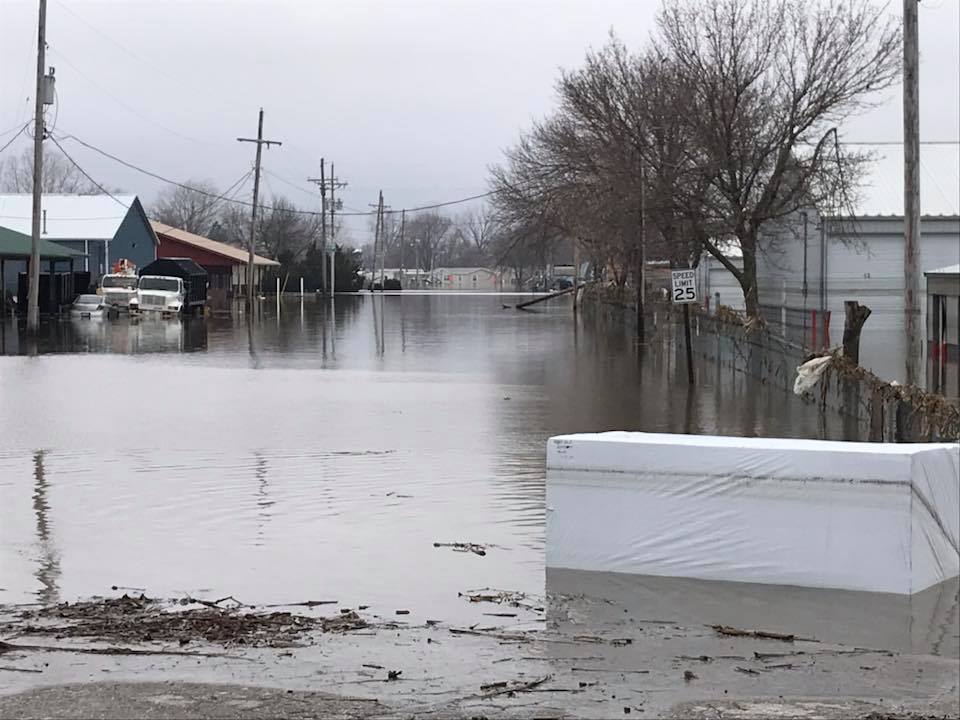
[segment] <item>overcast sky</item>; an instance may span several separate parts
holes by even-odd
[[[365,211],[381,187],[391,207],[411,207],[485,192],[488,168],[533,120],[550,112],[558,69],[577,67],[587,48],[602,46],[611,28],[630,45],[638,48],[651,33],[657,4],[651,0],[398,0],[329,2],[314,0],[48,0],[48,64],[56,68],[58,104],[53,113],[59,133],[71,133],[126,160],[174,179],[207,178],[226,189],[252,166],[253,145],[236,143],[236,136],[255,136],[258,107],[265,109],[265,136],[285,143],[264,153],[267,192],[281,193],[307,208],[318,202],[305,178],[318,174],[320,156],[336,163],[337,174],[350,184],[342,195],[348,209]],[[921,136],[926,139],[958,139],[960,131],[960,1],[924,0],[921,4]],[[36,42],[36,1],[0,0],[0,133],[30,118]],[[923,152],[924,212],[960,213],[960,148],[928,146]],[[100,182],[153,199],[162,185],[73,144],[64,146]],[[843,129],[847,140],[899,140],[903,137],[899,88],[888,93],[885,105]],[[890,212],[903,211],[897,147],[886,147],[868,210]],[[366,218],[350,220],[355,242],[365,241]],[[7,152],[22,150],[30,141],[23,138]],[[889,11],[900,13],[900,2],[893,1]]]

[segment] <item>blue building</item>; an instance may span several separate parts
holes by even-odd
[[[94,283],[120,259],[126,259],[141,267],[156,259],[158,241],[139,199],[134,195],[96,195],[44,194],[42,198],[41,237],[83,253],[83,257],[74,260],[74,270],[88,270]],[[32,196],[28,194],[0,194],[0,226],[28,235],[32,233]],[[2,282],[5,289],[16,293],[18,273],[26,271],[26,262],[7,262]],[[61,266],[59,272],[67,269]]]

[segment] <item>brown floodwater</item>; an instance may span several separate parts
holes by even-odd
[[[740,435],[818,437],[817,412],[792,395],[712,365],[698,367],[696,387],[688,389],[682,357],[671,343],[655,343],[640,352],[627,332],[574,317],[566,302],[544,303],[536,313],[503,308],[514,299],[494,294],[343,296],[330,301],[286,299],[279,313],[269,301],[251,326],[240,315],[202,320],[65,321],[45,323],[35,348],[29,349],[17,324],[7,320],[0,331],[0,604],[61,601],[111,593],[111,587],[138,588],[155,597],[234,597],[255,604],[329,599],[388,615],[410,609],[412,618],[473,619],[478,613],[456,593],[488,587],[544,594],[544,443],[551,434],[616,429]],[[472,542],[489,546],[485,556],[433,547],[435,542]]]

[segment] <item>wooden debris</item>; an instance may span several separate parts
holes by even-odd
[[[802,655],[807,654],[803,651],[800,651],[784,653],[765,653],[756,651],[753,653],[755,659],[762,660],[777,659]]]
[[[402,673],[402,670],[388,670],[387,681],[394,681],[398,679]]]
[[[742,666],[736,666],[735,669],[736,671],[741,673],[755,675],[759,674],[759,671],[754,669],[741,667]]]
[[[507,687],[507,682],[505,681],[498,682],[482,685],[480,687],[481,692],[488,692],[488,691]]]
[[[698,676],[690,670],[686,670],[683,674],[683,678],[685,682],[689,682],[695,679],[698,679]]]
[[[486,547],[477,543],[461,542],[434,542],[433,545],[436,548],[447,547],[452,549],[457,552],[469,552],[481,556],[486,556]]]
[[[457,628],[448,628],[449,632],[456,635],[474,635],[484,637],[491,637],[500,640],[518,642],[530,642],[535,638],[519,633],[501,633],[484,630],[467,629]]]
[[[0,641],[0,654],[7,652],[58,652],[114,656],[119,655],[160,655],[213,658],[226,658],[256,662],[256,658],[249,658],[221,653],[214,653],[167,650],[154,650],[114,647],[99,648],[21,644],[16,644]]]
[[[819,642],[812,638],[807,638],[799,637],[794,634],[776,632],[760,630],[745,630],[729,626],[719,624],[709,625],[709,627],[721,635],[737,637],[751,637],[761,639],[768,639],[777,640],[785,642],[803,641],[808,642]]]
[[[570,672],[601,672],[608,673],[631,674],[650,674],[649,670],[624,669],[610,668],[590,668],[572,667]]]
[[[541,678],[528,682],[510,683],[505,683],[503,687],[500,687],[490,692],[486,692],[483,696],[485,698],[493,697],[505,694],[511,695],[522,692],[529,691],[547,682],[552,679],[552,675],[548,675]]]

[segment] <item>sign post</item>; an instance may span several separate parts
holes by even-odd
[[[689,385],[694,385],[694,377],[689,310],[690,304],[698,303],[698,291],[696,281],[696,271],[692,269],[671,270],[671,278],[672,282],[671,295],[673,304],[683,304],[683,310],[685,342],[686,346],[687,372]]]

